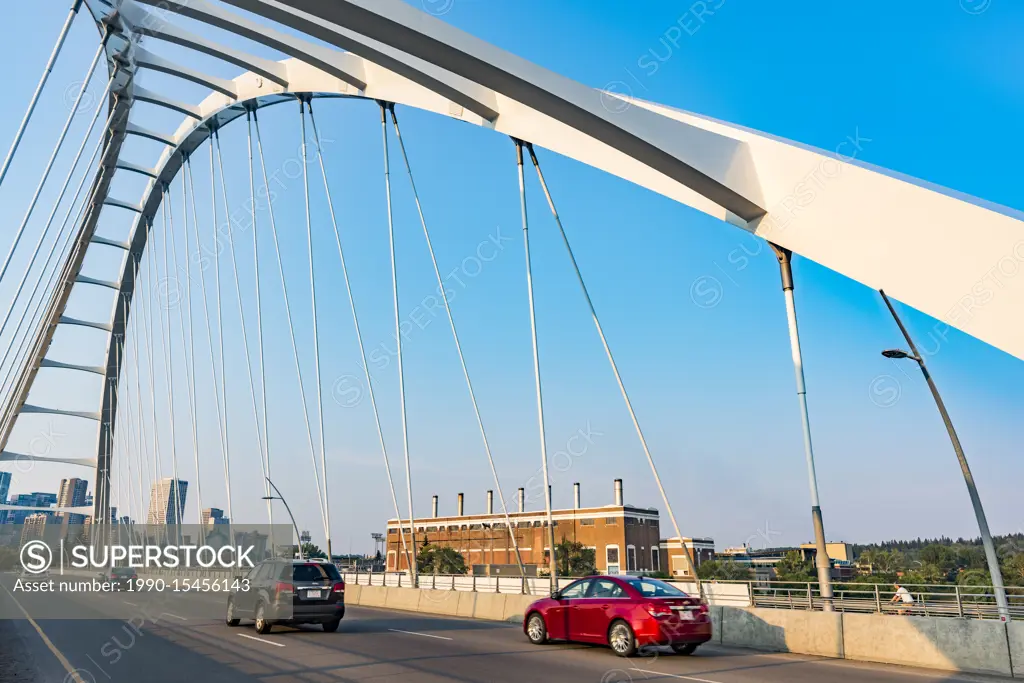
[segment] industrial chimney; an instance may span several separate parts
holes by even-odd
[[[525,488],[518,488],[518,510],[520,513],[525,512]]]
[[[623,497],[623,490],[622,479],[614,479],[614,484],[615,506],[624,506]]]
[[[458,496],[457,511],[457,516],[464,516],[464,494],[459,492]]]
[[[439,515],[439,500],[437,495],[432,496],[432,516],[436,519]]]
[[[494,504],[493,496],[494,498],[493,490],[487,490],[487,514],[493,515],[494,511],[494,507],[493,502]]]
[[[580,483],[577,481],[574,485],[574,509],[581,509],[581,492]]]

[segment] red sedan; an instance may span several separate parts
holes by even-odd
[[[666,582],[645,577],[623,576],[597,576],[579,580],[548,597],[533,602],[524,615],[524,632],[532,643],[541,644],[551,640],[561,640],[608,645],[616,654],[626,657],[634,655],[639,647],[657,645],[671,646],[676,653],[689,655],[700,645],[712,638],[712,626],[708,605],[703,600],[690,596]]]

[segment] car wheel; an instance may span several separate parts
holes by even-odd
[[[688,643],[686,644],[680,644],[672,645],[672,648],[675,653],[681,655],[692,655],[699,646],[699,643]]]
[[[613,623],[609,629],[608,638],[608,643],[612,650],[618,655],[622,657],[629,657],[634,655],[637,650],[636,638],[632,629],[626,622],[620,620]]]
[[[235,608],[233,600],[228,600],[225,622],[228,627],[234,627],[239,625],[240,619],[235,616]]]
[[[257,604],[255,615],[255,628],[258,634],[266,634],[270,632],[272,628],[272,625],[268,619],[266,619],[265,608],[262,602]]]
[[[538,613],[533,613],[529,618],[527,624],[526,633],[528,638],[533,644],[538,645],[543,644],[547,642],[547,636],[546,625],[542,616]]]
[[[336,619],[331,621],[322,623],[322,627],[325,632],[336,632],[340,625],[341,621],[340,619]]]

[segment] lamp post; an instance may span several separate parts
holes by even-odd
[[[302,547],[301,535],[295,519],[286,501],[281,493],[274,483],[267,476],[266,480],[278,495],[276,496],[265,496],[261,498],[264,500],[280,500],[284,505],[292,521],[298,543],[299,560],[304,560],[305,559]]]
[[[979,527],[992,581],[995,598],[1001,621],[1006,622],[1009,616],[1008,604],[998,559],[985,514],[975,482],[959,439],[943,401],[920,353],[884,291],[878,290],[910,348],[910,352],[897,349],[884,350],[881,355],[890,359],[910,359],[917,363],[928,385],[947,430],[962,471]]]

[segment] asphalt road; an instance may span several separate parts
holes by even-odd
[[[357,607],[350,607],[338,633],[328,634],[316,627],[278,628],[262,637],[248,623],[232,629],[221,622],[180,618],[168,613],[155,620],[113,620],[105,616],[103,605],[75,595],[76,607],[93,618],[76,620],[13,620],[0,623],[0,683],[130,683],[283,682],[330,683],[353,681],[387,683],[392,681],[510,683],[537,681],[616,683],[624,681],[695,681],[699,683],[743,683],[753,681],[797,683],[809,681],[904,683],[994,680],[982,677],[944,675],[929,671],[706,646],[690,657],[673,655],[669,650],[625,660],[603,648],[563,644],[531,646],[519,626]],[[0,597],[5,609],[13,605],[10,576],[0,578]]]

